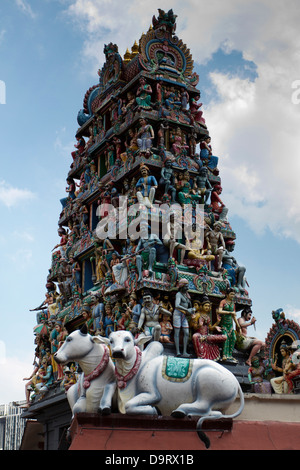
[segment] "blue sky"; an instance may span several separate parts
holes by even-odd
[[[300,322],[300,305],[298,289],[300,249],[299,158],[299,129],[300,105],[292,102],[292,83],[300,79],[298,26],[300,13],[296,1],[290,0],[288,9],[282,0],[251,2],[240,0],[212,1],[208,4],[196,1],[165,1],[67,0],[1,0],[0,7],[0,83],[5,84],[5,103],[0,103],[1,168],[0,175],[1,256],[0,285],[0,358],[1,382],[0,403],[24,399],[24,383],[21,379],[31,374],[34,353],[33,334],[35,314],[29,311],[44,300],[46,279],[51,260],[51,251],[57,242],[57,222],[61,208],[59,200],[64,197],[65,179],[69,168],[77,127],[77,113],[82,107],[85,91],[98,82],[97,70],[104,64],[103,45],[111,41],[118,44],[121,55],[148,29],[158,8],[173,9],[178,16],[176,33],[190,48],[199,75],[204,114],[212,139],[213,150],[218,157],[223,189],[222,197],[229,210],[229,220],[237,235],[235,254],[238,262],[245,265],[257,328],[248,331],[263,340],[272,326],[271,310],[282,307],[288,317]]]

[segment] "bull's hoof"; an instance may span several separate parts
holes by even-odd
[[[111,408],[109,407],[104,407],[103,409],[99,409],[99,411],[102,416],[106,416],[111,414]]]
[[[173,412],[172,410],[171,416],[175,418],[184,418],[186,415],[186,413],[180,410],[174,410]]]

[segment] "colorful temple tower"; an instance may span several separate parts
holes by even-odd
[[[68,194],[61,200],[62,208],[58,222],[59,241],[52,251],[52,260],[46,284],[46,299],[37,310],[36,355],[40,366],[44,368],[42,385],[30,384],[35,391],[27,414],[54,425],[54,416],[61,416],[60,429],[68,427],[71,417],[64,391],[78,379],[78,365],[71,363],[65,369],[53,360],[53,356],[71,332],[85,325],[91,335],[109,336],[111,331],[128,330],[135,336],[142,332],[150,334],[164,345],[164,355],[185,358],[207,358],[220,363],[235,374],[245,393],[251,389],[248,373],[249,355],[236,341],[234,312],[246,311],[252,307],[245,278],[245,267],[238,264],[233,255],[236,236],[228,217],[228,209],[221,198],[222,178],[218,166],[218,157],[213,154],[209,132],[201,107],[198,85],[199,78],[194,70],[191,51],[176,35],[176,17],[172,10],[166,13],[159,9],[159,15],[152,18],[152,27],[121,57],[116,44],[110,43],[104,46],[105,62],[99,73],[99,81],[85,93],[82,110],[78,112],[75,150],[70,157],[70,169],[66,177]],[[181,310],[176,299],[180,292],[186,301]],[[227,309],[230,315],[221,315]]]
[[[201,108],[200,93],[196,88],[199,78],[193,70],[193,61],[189,48],[175,35],[176,15],[160,13],[159,18],[153,18],[153,25],[122,58],[116,45],[111,43],[103,47],[106,60],[99,74],[99,83],[88,90],[84,98],[84,107],[78,114],[79,129],[76,134],[77,142],[67,178],[67,197],[61,200],[62,208],[58,223],[61,242],[52,255],[52,263],[47,280],[47,287],[55,305],[55,317],[70,331],[84,322],[83,307],[86,315],[91,314],[90,331],[100,331],[100,323],[105,317],[105,308],[108,304],[113,310],[114,330],[124,308],[129,305],[133,296],[140,305],[143,291],[150,288],[155,301],[163,301],[166,290],[172,302],[179,280],[187,279],[192,301],[206,295],[212,305],[212,322],[217,320],[215,311],[229,286],[235,289],[235,303],[237,311],[252,304],[244,283],[244,267],[233,266],[232,252],[236,236],[227,218],[227,209],[220,199],[221,179],[218,168],[218,158],[212,154],[209,134]],[[159,239],[149,249],[144,246],[143,239],[151,237],[150,222],[157,223],[154,231]],[[189,233],[181,226],[182,235],[175,234],[180,216],[184,224],[190,222]],[[203,217],[196,218],[196,208],[201,208]],[[100,308],[94,308],[95,295]],[[121,263],[122,269],[112,268]],[[139,205],[145,209],[138,214]]]

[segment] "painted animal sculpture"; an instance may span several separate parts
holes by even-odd
[[[83,371],[77,383],[71,386],[67,392],[67,398],[74,417],[76,413],[83,412],[94,413],[99,411],[103,414],[111,413],[112,399],[116,389],[116,383],[114,371],[114,365],[111,359],[109,349],[101,342],[100,344],[98,337],[93,337],[87,333],[86,325],[80,330],[76,330],[69,335],[59,350],[54,355],[55,361],[59,364],[66,364],[70,362],[77,362]]]
[[[165,416],[183,417],[188,415],[200,416],[197,425],[199,437],[209,446],[205,441],[206,435],[201,432],[202,422],[207,419],[233,418],[239,415],[244,407],[244,397],[239,383],[234,375],[224,367],[213,361],[201,359],[186,359],[167,356],[162,356],[163,348],[161,343],[154,341],[148,344],[143,351],[138,347],[150,340],[149,336],[140,336],[135,340],[130,332],[123,330],[111,332],[109,338],[98,337],[105,343],[110,346],[112,356],[114,360],[118,391],[118,405],[120,413],[157,415],[159,413]],[[223,411],[234,402],[238,394],[240,395],[240,407],[233,415],[224,415]]]

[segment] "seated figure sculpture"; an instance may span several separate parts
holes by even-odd
[[[153,128],[152,127],[145,118],[140,118],[139,123],[140,126],[136,135],[136,141],[139,149],[139,153],[144,155],[148,158],[151,154],[151,148],[153,144],[154,134]]]
[[[278,361],[279,359],[277,354],[275,354],[275,361],[272,361],[271,365],[273,370],[277,373],[282,373],[282,375],[275,377],[270,380],[271,385],[273,389],[276,394],[283,394],[288,393],[288,384],[286,378],[293,369],[293,365],[291,361],[291,351],[290,346],[283,341],[280,346],[281,364],[282,365],[278,365]]]
[[[138,201],[141,205],[145,205],[146,207],[151,208],[154,200],[156,189],[158,185],[157,181],[155,177],[149,174],[150,173],[149,169],[145,164],[141,164],[140,168],[141,176],[137,182],[136,187],[137,191],[136,194]]]
[[[257,356],[253,356],[251,360],[251,365],[248,370],[248,377],[249,381],[252,386],[253,393],[266,393],[271,394],[271,386],[269,381],[264,380],[265,368]]]
[[[251,367],[252,359],[265,345],[262,341],[254,337],[247,336],[247,330],[248,326],[255,325],[256,319],[255,317],[252,317],[252,311],[250,307],[245,307],[241,313],[241,317],[237,319],[238,323],[241,328],[241,332],[237,336],[237,338],[235,346],[237,350],[244,352],[249,352],[249,358],[244,362]]]
[[[143,304],[139,318],[138,325],[138,329],[140,330],[144,329],[145,336],[149,335],[152,336],[155,341],[159,341],[161,336],[160,314],[165,313],[168,315],[171,315],[171,313],[163,308],[162,306],[155,303],[151,291],[148,290],[143,292]]]
[[[226,269],[228,278],[232,287],[237,287],[242,295],[245,291],[245,283],[246,285],[245,274],[246,270],[245,266],[238,264],[236,260],[232,254],[235,246],[235,242],[231,239],[226,239],[226,248],[223,253],[222,258],[222,268]]]
[[[197,357],[203,359],[208,359],[216,361],[220,359],[220,351],[219,344],[221,348],[223,342],[226,340],[226,336],[221,334],[221,328],[217,325],[211,325],[211,320],[210,316],[211,308],[211,303],[208,297],[204,296],[200,303],[199,313],[196,318],[196,321],[191,323],[191,325],[195,332],[192,337],[193,344]],[[212,333],[216,331],[216,335]]]
[[[136,264],[138,272],[138,281],[141,281],[142,277],[142,273],[144,264],[148,264],[147,268],[150,274],[152,274],[152,269],[154,264],[156,260],[156,245],[162,245],[162,241],[159,238],[155,233],[148,234],[148,226],[142,223],[141,230],[141,236],[138,243],[136,250],[137,253],[142,253],[136,255]]]

